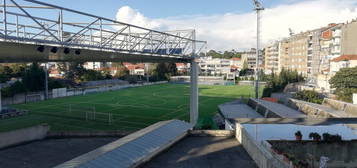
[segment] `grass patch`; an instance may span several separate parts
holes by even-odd
[[[173,119],[177,119],[189,121],[189,85],[171,84],[162,84],[160,85],[155,85],[100,93],[54,99],[32,103],[16,105],[13,107],[31,111],[28,115],[2,120],[0,120],[0,131],[6,131],[46,123],[51,126],[51,130],[59,131],[72,130],[115,130],[132,131],[140,129],[159,121]],[[252,86],[200,86],[200,90],[199,107],[200,111],[199,116],[200,120],[206,120],[216,114],[218,105],[242,97],[240,96],[248,97],[253,96],[254,92]],[[106,114],[112,113],[112,125],[108,125],[108,115],[96,115],[96,119],[89,115],[90,120],[86,121],[86,111],[93,111]]]

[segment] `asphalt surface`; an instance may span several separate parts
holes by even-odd
[[[140,166],[143,168],[190,168],[230,168],[234,167],[249,168],[255,168],[257,167],[253,160],[250,157],[243,147],[235,138],[221,137],[196,137],[190,136],[175,144],[172,147],[160,154],[144,165]]]
[[[3,149],[0,150],[0,168],[50,168],[83,154],[91,151],[99,147],[109,143],[118,139],[119,138],[113,137],[98,137],[96,138],[81,138],[59,139],[47,139],[33,142],[12,147]]]

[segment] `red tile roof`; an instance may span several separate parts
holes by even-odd
[[[240,61],[241,59],[242,58],[233,57],[235,58],[231,58],[231,60],[236,61]]]
[[[238,69],[240,67],[233,65],[232,64],[231,69]]]
[[[145,65],[141,63],[139,64],[124,63],[123,64],[128,70],[143,69],[144,69]]]
[[[341,56],[331,60],[333,62],[337,62],[349,60],[357,60],[357,55],[343,55]]]
[[[178,67],[182,66],[185,66],[185,64],[183,63],[176,63],[176,66]]]

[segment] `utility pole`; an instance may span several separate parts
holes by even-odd
[[[256,62],[255,79],[255,98],[258,99],[259,97],[259,57],[260,39],[260,14],[263,9],[264,11],[264,8],[261,3],[257,0],[253,0],[254,6],[255,4],[255,8],[257,15],[257,31],[256,48]]]

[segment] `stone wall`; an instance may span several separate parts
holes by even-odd
[[[337,110],[343,111],[349,115],[357,117],[357,105],[349,103],[336,100],[325,98],[323,102],[323,105],[325,105],[333,108]]]
[[[299,100],[290,98],[289,99],[286,105],[290,107],[291,108],[298,110],[304,113],[309,117],[316,118],[327,118],[334,117],[338,117],[340,116],[336,116],[322,109],[320,109],[304,101]]]

